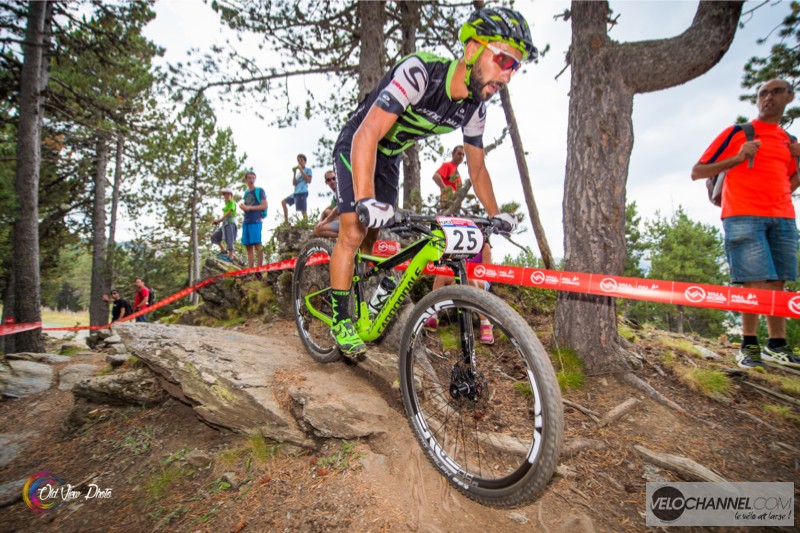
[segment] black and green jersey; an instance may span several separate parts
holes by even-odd
[[[355,133],[373,104],[388,112],[398,115],[398,119],[386,135],[379,141],[378,151],[387,156],[396,156],[421,139],[431,136],[450,132],[458,128],[462,129],[465,143],[483,148],[482,137],[485,126],[486,109],[484,103],[467,99],[463,100],[452,100],[450,94],[450,83],[458,62],[422,52],[418,52],[405,57],[386,74],[349,117],[346,128]]]

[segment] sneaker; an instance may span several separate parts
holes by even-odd
[[[430,316],[425,322],[423,327],[427,330],[432,331],[436,331],[438,328],[438,324],[439,322],[437,317],[435,316]]]
[[[481,324],[480,329],[481,334],[480,335],[480,342],[486,345],[490,345],[494,344],[493,328],[491,324]]]
[[[220,258],[221,260],[227,262],[232,263],[233,261],[230,257],[226,255],[221,255]]]
[[[342,353],[347,356],[357,356],[366,353],[366,345],[356,332],[352,320],[348,319],[339,322],[332,328],[331,333],[339,346]]]
[[[785,345],[775,348],[764,347],[761,351],[761,355],[764,360],[791,367],[800,368],[800,359],[790,350],[788,346]]]
[[[744,368],[757,369],[763,371],[765,367],[761,359],[761,351],[758,345],[745,345],[747,346],[742,346],[736,356],[737,362],[739,367]]]

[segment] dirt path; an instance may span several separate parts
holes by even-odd
[[[188,407],[172,400],[153,409],[98,407],[81,425],[69,424],[74,401],[70,392],[50,391],[19,400],[0,402],[0,434],[27,434],[23,452],[0,469],[0,484],[25,478],[43,469],[86,491],[91,483],[113,490],[110,499],[78,499],[47,513],[32,513],[21,500],[0,508],[2,531],[238,531],[569,531],[642,531],[646,480],[658,478],[676,479],[672,474],[647,467],[633,449],[634,444],[691,458],[734,481],[800,481],[797,448],[798,426],[770,418],[768,427],[738,413],[745,410],[763,419],[762,397],[748,388],[738,386],[730,405],[712,401],[655,372],[642,371],[641,376],[691,412],[694,419],[673,412],[610,377],[590,378],[582,390],[564,395],[568,399],[603,414],[632,396],[642,400],[637,408],[612,425],[600,428],[585,415],[569,407],[565,410],[567,440],[592,439],[597,447],[562,460],[558,473],[541,499],[531,505],[516,509],[492,509],[474,503],[452,488],[430,465],[412,435],[396,396],[381,391],[397,413],[382,435],[358,442],[328,441],[319,451],[294,453],[284,446],[213,429],[199,422]],[[286,357],[308,359],[290,321],[267,324],[247,324],[237,329],[243,332],[289,339]],[[334,363],[331,373],[356,371],[343,363]]]

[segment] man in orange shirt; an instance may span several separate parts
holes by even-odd
[[[465,154],[463,145],[458,145],[453,149],[451,161],[444,163],[435,173],[433,177],[434,181],[440,189],[441,197],[441,206],[445,208],[445,200],[447,193],[452,194],[458,191],[462,184],[460,175],[458,171],[458,167],[464,160]],[[448,188],[452,190],[452,193],[449,192]]]
[[[786,107],[793,99],[794,91],[790,84],[782,80],[774,79],[762,84],[757,93],[758,118],[751,121],[755,131],[755,140],[747,141],[744,132],[732,126],[723,131],[708,148],[692,170],[692,180],[709,178],[727,170],[722,195],[722,219],[725,238],[725,247],[732,282],[750,288],[782,291],[786,281],[796,281],[798,272],[798,234],[791,194],[798,186],[797,159],[800,155],[800,145],[779,126]],[[757,336],[758,314],[742,313],[743,342],[737,356],[738,366],[764,370],[762,359],[800,368],[800,360],[786,344],[785,317],[767,316],[769,343],[761,350]]]

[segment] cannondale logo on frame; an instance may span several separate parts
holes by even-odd
[[[687,300],[694,303],[702,302],[706,297],[706,291],[701,287],[695,286],[691,286],[685,290],[684,294]]]
[[[539,271],[533,271],[530,277],[531,281],[531,282],[538,285],[544,282],[545,280],[545,275],[543,272]]]

